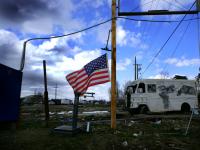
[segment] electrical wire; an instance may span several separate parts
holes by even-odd
[[[176,0],[175,1],[176,3],[183,8],[187,10],[187,9],[183,4]]]
[[[116,18],[130,20],[135,21],[150,22],[165,23],[176,23],[181,21],[182,20],[154,20],[142,19],[138,19],[126,17],[118,17]],[[200,19],[199,17],[195,17],[197,18],[185,19],[182,21],[187,21],[198,20]]]
[[[199,24],[199,20],[197,20],[197,31],[198,43],[199,57],[200,59],[200,37]],[[198,18],[198,13],[197,16]]]
[[[163,45],[156,54],[151,61],[144,70],[145,71],[141,74],[143,75],[153,63],[158,55],[159,55],[164,48],[167,44],[168,42],[172,37],[179,27],[187,15],[186,13],[184,16],[175,28],[168,38],[164,43]],[[189,10],[190,11],[194,5],[196,1],[192,4],[192,5]]]
[[[189,22],[186,27],[184,31],[183,30],[183,34],[179,37],[181,37],[177,43],[176,46],[172,52],[172,55],[171,53],[170,58],[172,58],[176,52],[182,41],[191,23],[192,22]],[[167,66],[167,63],[163,68],[163,70],[166,70]]]
[[[168,21],[156,20],[152,20],[136,19],[124,17],[115,17],[117,18],[112,18],[102,22],[86,28],[80,30],[67,34],[60,35],[47,37],[33,38],[28,39],[25,41],[24,42],[23,47],[23,51],[21,59],[20,70],[21,71],[23,70],[25,61],[25,57],[26,45],[29,41],[38,40],[46,40],[55,38],[59,38],[68,36],[83,32],[88,30],[99,26],[108,22],[112,21],[112,19],[122,18],[124,19],[136,21],[140,21],[153,22],[177,22],[188,21],[190,20],[186,20],[182,19],[181,21]],[[197,18],[195,19],[200,19],[198,18]]]
[[[151,0],[153,1],[149,1],[143,4],[142,6],[144,6],[153,2],[157,0]],[[139,5],[133,9],[131,10],[134,11],[141,7],[141,5]]]
[[[83,32],[96,27],[106,23],[112,21],[112,17],[111,19],[109,19],[100,23],[94,25],[83,29],[81,30],[80,30],[67,34],[60,35],[48,37],[32,38],[28,39],[25,41],[24,42],[23,47],[23,51],[21,59],[20,67],[20,71],[23,71],[25,62],[26,45],[29,41],[38,40],[45,40],[57,38],[64,37],[72,35]],[[114,19],[116,19],[115,17]]]
[[[175,8],[183,9],[183,7],[181,7],[178,5],[173,3],[173,6],[177,7]],[[172,5],[172,3],[166,0],[164,0],[165,2],[171,5]],[[185,8],[184,7],[184,9],[185,9]]]

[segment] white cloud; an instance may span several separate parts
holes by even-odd
[[[159,74],[152,76],[148,77],[148,79],[170,79],[171,77],[160,74]]]
[[[185,67],[189,66],[200,65],[200,59],[189,59],[183,58],[179,59],[175,58],[170,58],[166,60],[165,59],[165,63],[172,65],[175,65],[177,67]]]
[[[131,31],[126,30],[120,25],[118,25],[117,30],[117,44],[120,46],[128,46],[140,49],[147,49],[148,47],[148,45],[144,43],[143,42],[141,33],[129,32]]]
[[[117,29],[116,33],[117,31],[117,44],[120,44],[118,45],[123,46],[127,44],[127,38],[126,40],[128,32],[125,30],[124,30],[122,26],[118,26]]]
[[[86,64],[92,60],[100,56],[102,51],[97,49],[91,50],[84,50],[77,46],[73,48],[68,50],[70,55],[65,54],[61,53],[55,53],[58,52],[53,50],[57,47],[68,47],[67,43],[68,39],[64,38],[62,39],[53,39],[44,42],[34,46],[31,42],[27,44],[26,53],[26,59],[24,71],[24,75],[22,89],[22,96],[28,95],[34,93],[34,88],[37,87],[38,89],[41,88],[43,76],[43,69],[42,60],[46,59],[47,65],[47,75],[49,86],[49,94],[50,98],[53,98],[54,92],[51,86],[58,82],[60,87],[58,90],[60,93],[60,97],[65,98],[63,97],[68,97],[73,98],[73,90],[68,84],[65,78],[66,74],[82,68]],[[22,48],[23,42],[19,39],[17,37],[14,33],[4,30],[0,30],[0,47],[7,45],[8,50],[2,51],[5,49],[1,48],[1,58],[0,61],[2,62],[4,57],[7,58],[2,54],[8,55],[13,61],[10,60],[8,61],[11,67],[16,66],[16,61],[20,61],[20,57],[22,52]],[[96,93],[96,98],[103,97],[107,98],[107,86],[99,85],[92,88],[92,90]],[[83,37],[80,35],[73,38],[70,38],[70,40],[76,41]],[[20,67],[18,66],[15,68],[17,69]],[[33,85],[29,83],[35,83]],[[9,50],[10,48],[14,51]],[[16,58],[12,58],[15,56]],[[66,86],[62,85],[66,84]],[[15,47],[9,47],[14,46]],[[39,89],[42,90],[44,89]]]
[[[126,67],[131,64],[131,59],[127,58],[123,60],[120,60],[117,64],[117,70],[122,71],[122,70],[126,70]]]

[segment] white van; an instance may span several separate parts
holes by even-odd
[[[191,108],[197,108],[198,106],[197,94],[196,89],[196,83],[194,80],[176,79],[146,79],[142,80],[138,80],[134,81],[127,87],[126,92],[126,107],[129,111],[131,113],[136,112],[145,113],[149,111],[152,112],[176,111],[190,111]]]

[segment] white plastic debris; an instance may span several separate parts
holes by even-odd
[[[87,122],[87,127],[86,132],[90,132],[90,122]]]
[[[159,120],[155,122],[153,123],[157,125],[161,124],[161,120]]]
[[[135,121],[130,121],[128,124],[128,126],[133,126],[131,125],[135,124]]]
[[[121,144],[125,147],[129,146],[128,145],[128,142],[126,141],[125,141]]]
[[[68,111],[67,114],[72,114],[74,112],[72,111]]]
[[[138,137],[138,134],[136,133],[133,134],[134,137]]]

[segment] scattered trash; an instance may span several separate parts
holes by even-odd
[[[90,132],[90,122],[87,122],[87,125],[86,132]]]
[[[114,133],[114,134],[118,134],[122,132],[118,131],[117,129]]]
[[[90,112],[82,112],[82,114],[87,115],[97,115],[100,114],[98,115],[103,114],[109,114],[109,112],[107,111],[92,111]]]
[[[161,124],[161,120],[159,120],[154,123],[158,125]]]
[[[192,108],[192,111],[194,115],[199,115],[199,110],[194,108]]]
[[[74,112],[72,111],[68,111],[67,114],[72,114]]]
[[[161,118],[152,118],[151,120],[153,124],[160,125],[161,123]]]
[[[136,133],[133,134],[134,137],[138,137],[138,134]]]
[[[125,141],[121,144],[125,147],[129,146],[128,145],[128,142],[126,141]]]
[[[135,121],[130,121],[128,124],[129,127],[133,125],[134,123],[135,125]]]
[[[57,112],[58,115],[63,115],[67,113],[68,112],[62,111],[61,112]]]
[[[56,113],[54,112],[49,112],[49,115],[54,115]]]

